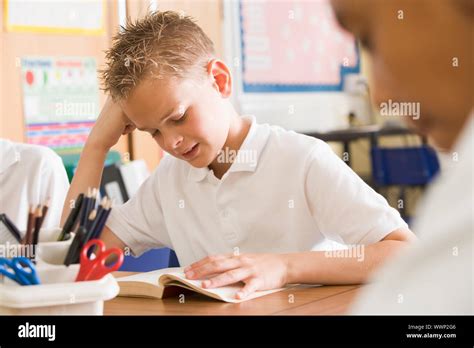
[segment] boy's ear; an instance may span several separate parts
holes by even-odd
[[[217,59],[213,59],[208,62],[207,69],[208,75],[211,79],[212,85],[219,93],[223,98],[227,98],[231,95],[232,89],[232,78],[231,73],[229,69],[226,64],[222,61]]]

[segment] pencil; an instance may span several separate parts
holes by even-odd
[[[102,216],[96,229],[93,234],[92,239],[99,239],[104,228],[109,215],[112,209],[112,201],[109,201],[103,215]]]
[[[80,252],[84,243],[84,239],[86,231],[84,227],[79,227],[75,236],[68,250],[64,263],[67,267],[71,264],[78,263],[79,261]]]
[[[42,208],[42,215],[41,219],[40,226],[42,226],[46,215],[47,214],[50,203],[50,198],[48,198],[45,205]]]
[[[39,204],[35,212],[35,217],[34,228],[32,244],[35,245],[37,245],[39,240],[39,233],[41,228],[42,218],[42,206],[40,205]]]
[[[61,241],[66,240],[66,236],[72,231],[73,231],[80,215],[81,209],[83,203],[84,195],[83,193],[80,193],[76,199],[74,205],[74,206],[70,212],[68,217],[66,221],[63,226],[61,233],[58,238],[58,241]]]
[[[102,201],[101,202],[97,211],[95,219],[93,223],[87,231],[87,233],[85,241],[86,242],[92,238],[97,227],[104,213],[104,207],[106,206],[107,202],[107,197],[103,197]]]
[[[91,197],[91,190],[89,187],[85,198],[84,199],[82,213],[81,212],[80,226],[84,227],[86,223],[88,215],[89,215],[89,205]]]
[[[27,245],[32,243],[32,236],[34,220],[34,212],[35,214],[34,206],[32,205],[30,205],[28,214],[27,223],[27,227],[25,235],[22,241],[22,244]]]
[[[85,227],[85,228],[88,232],[94,222],[96,218],[97,211],[94,208],[90,213],[87,221]]]
[[[93,188],[92,191],[91,199],[90,204],[90,208],[89,210],[95,209],[96,207],[96,202],[98,194],[98,192],[97,188]]]

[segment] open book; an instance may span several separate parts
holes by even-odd
[[[168,268],[164,269],[117,278],[117,281],[120,287],[120,291],[118,296],[133,297],[145,297],[161,299],[167,297],[180,294],[176,287],[187,289],[222,301],[236,303],[259,297],[285,289],[284,288],[262,291],[258,291],[241,300],[236,298],[236,293],[245,285],[242,283],[238,283],[228,286],[210,289],[206,289],[201,287],[202,280],[190,280],[186,278],[182,268]]]

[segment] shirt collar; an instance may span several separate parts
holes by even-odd
[[[254,116],[249,115],[244,117],[250,119],[251,125],[248,133],[238,152],[236,153],[229,151],[221,151],[218,156],[222,156],[224,160],[234,158],[234,161],[227,173],[244,171],[253,172],[255,171],[258,165],[259,158],[265,146],[269,136],[270,130],[268,125],[258,125]],[[190,168],[188,175],[188,179],[198,182],[203,180],[208,175],[210,171],[208,167],[200,168],[189,166]]]
[[[198,182],[203,180],[208,174],[209,170],[207,167],[201,168],[196,168],[190,165],[189,164],[190,169],[188,175],[188,179],[194,181]]]
[[[1,173],[5,172],[8,168],[20,160],[20,155],[18,151],[16,149],[14,143],[8,140],[4,139],[0,139],[0,152],[1,156],[0,161],[0,173]]]

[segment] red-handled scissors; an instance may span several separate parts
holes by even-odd
[[[114,271],[118,270],[122,264],[124,259],[123,251],[121,249],[117,248],[106,249],[105,245],[100,239],[93,239],[84,245],[81,251],[80,258],[80,269],[76,279],[76,281],[80,281],[97,280]],[[116,260],[114,260],[112,264],[106,265],[106,260],[112,255],[116,255]],[[89,249],[95,246],[97,247],[94,253],[89,253]],[[92,258],[95,252],[95,258]]]

